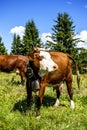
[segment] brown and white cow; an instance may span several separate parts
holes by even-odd
[[[26,69],[27,65],[26,65],[29,59],[27,56],[17,55],[0,55],[0,71],[2,72],[11,73],[9,72],[14,71],[20,75],[21,79],[21,85],[24,85],[24,81],[26,76]]]
[[[69,55],[61,52],[46,52],[47,53],[51,56],[49,56],[58,66],[58,67],[55,71],[51,71],[47,73],[41,77],[38,72],[40,67],[41,59],[45,56],[45,51],[43,51],[43,57],[39,54],[42,53],[42,51],[38,51],[40,52],[36,52],[31,55],[29,55],[29,60],[30,58],[29,65],[32,69],[33,71],[33,75],[35,78],[40,80],[40,88],[38,97],[37,102],[37,115],[39,115],[40,109],[42,102],[46,86],[49,84],[55,85],[58,84],[58,86],[56,86],[56,89],[57,99],[55,103],[55,106],[58,106],[59,105],[60,89],[63,85],[64,80],[66,83],[67,88],[70,99],[70,104],[71,108],[72,108],[76,107],[74,105],[73,96],[72,79],[72,64],[71,60],[73,60],[75,62],[73,58]],[[30,102],[32,95],[32,85],[30,84],[30,80],[27,78],[26,86],[27,90],[27,100],[29,106]],[[80,77],[79,76],[79,72],[77,64],[76,63],[77,78],[78,76],[77,80],[77,82],[79,86],[79,81]],[[50,64],[49,61],[47,66],[49,67]],[[43,62],[43,63],[45,67],[45,62]],[[32,83],[32,76],[31,78],[30,77]]]

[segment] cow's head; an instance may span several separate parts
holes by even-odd
[[[49,72],[54,71],[58,69],[58,65],[53,61],[49,52],[43,51],[38,51],[40,52],[35,52],[29,55],[30,66],[34,69],[37,69],[39,71],[44,71]]]

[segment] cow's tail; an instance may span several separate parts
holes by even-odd
[[[73,58],[69,55],[68,55],[70,59],[72,59],[75,64],[76,68],[77,80],[78,87],[80,90],[80,75],[78,65],[74,59],[75,58]]]
[[[80,75],[78,67],[78,64],[76,62],[76,67],[77,79],[78,88],[80,89]]]

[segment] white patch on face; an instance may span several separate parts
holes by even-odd
[[[75,107],[74,102],[75,101],[71,100],[70,106],[73,110]]]
[[[50,55],[49,52],[41,51],[40,52],[40,56],[43,56],[43,58],[40,62],[40,70],[45,70],[49,72],[52,71],[56,70],[58,67],[58,65],[52,60]]]

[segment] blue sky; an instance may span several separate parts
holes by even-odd
[[[37,28],[39,32],[40,36],[44,41],[45,39],[45,35],[48,34],[52,33],[51,27],[55,24],[53,20],[56,20],[57,17],[59,12],[62,13],[67,12],[73,21],[75,26],[75,30],[78,37],[82,38],[85,42],[84,44],[80,42],[78,46],[83,46],[87,48],[87,0],[0,0],[0,36],[1,36],[6,48],[7,48],[8,52],[10,52],[11,46],[13,39],[13,34],[15,33],[19,33],[21,36],[24,31],[24,29],[26,22],[33,19]]]

